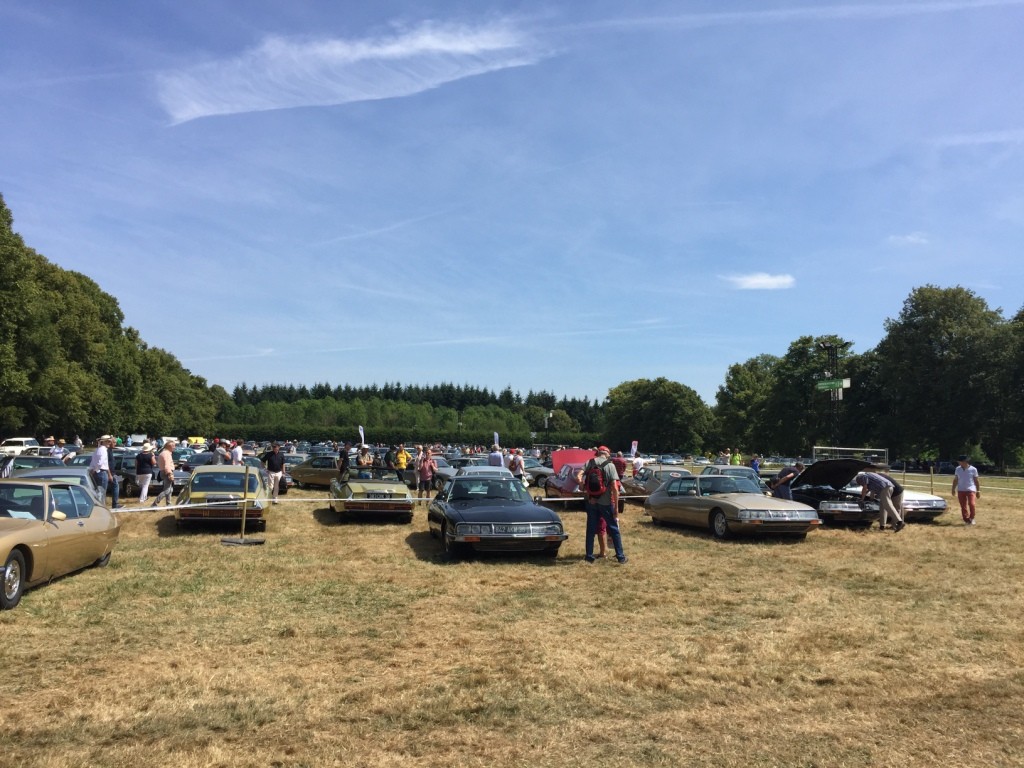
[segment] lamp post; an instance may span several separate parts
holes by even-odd
[[[838,404],[842,394],[842,389],[830,389],[830,440],[833,447],[838,446]],[[828,368],[825,372],[825,379],[838,379],[838,347],[834,342],[824,341],[819,343],[818,347],[827,352],[828,358]]]

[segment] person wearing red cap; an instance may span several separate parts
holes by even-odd
[[[611,538],[619,564],[625,564],[628,559],[624,552],[616,511],[617,501],[617,487],[619,477],[615,467],[610,458],[610,449],[605,446],[601,446],[596,449],[596,456],[588,461],[578,476],[578,481],[586,495],[586,505],[587,517],[585,547],[585,561],[592,564],[597,559],[594,554],[594,539],[598,534],[600,523],[603,519]],[[603,491],[598,493],[588,490],[591,478],[599,474],[603,479]]]

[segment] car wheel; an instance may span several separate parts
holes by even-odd
[[[25,564],[24,557],[20,551],[14,550],[9,554],[5,563],[2,588],[0,592],[0,608],[7,610],[12,609],[19,604],[24,589],[25,573]]]
[[[721,510],[713,510],[711,517],[711,527],[713,535],[718,539],[723,540],[728,539],[730,535],[725,513]]]
[[[444,478],[439,477],[435,477],[433,481],[433,487],[435,491],[440,491],[444,488],[445,482]]]
[[[538,476],[535,481],[535,485],[539,488],[545,488],[547,481],[547,476]]]
[[[105,567],[109,564],[112,554],[112,550],[108,553],[93,563],[93,567],[101,568]]]

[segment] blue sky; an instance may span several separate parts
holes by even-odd
[[[0,0],[0,189],[27,244],[64,268],[85,272],[119,300],[128,324],[212,384],[442,382],[603,399],[609,388],[629,379],[664,376],[694,388],[710,405],[729,365],[763,353],[781,355],[798,336],[834,333],[870,350],[913,287],[964,285],[1010,315],[1024,303],[1024,101],[1021,83],[1024,0],[897,2],[531,2],[171,1],[104,2]]]

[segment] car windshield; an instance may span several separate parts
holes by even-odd
[[[529,502],[533,499],[524,488],[521,482],[512,478],[482,478],[464,477],[455,479],[449,491],[449,497],[450,501],[491,500]]]
[[[191,480],[191,489],[200,493],[242,492],[245,484],[246,473],[240,472],[228,472],[208,472],[196,473]],[[258,474],[248,473],[248,492],[255,492],[258,487]]]
[[[285,454],[284,462],[288,466],[295,466],[300,464],[308,458],[305,454]]]
[[[15,456],[13,464],[13,469],[29,468],[51,466],[63,466],[63,461],[55,457],[29,456]]]
[[[367,480],[399,483],[403,481],[399,474],[399,470],[380,467],[350,467],[350,481]]]
[[[761,493],[760,488],[750,478],[721,475],[713,475],[702,478],[701,485],[702,494],[711,495],[730,493]]]

